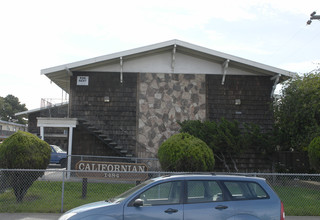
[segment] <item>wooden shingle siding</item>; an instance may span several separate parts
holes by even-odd
[[[221,76],[217,75],[207,75],[206,79],[207,83],[207,100],[208,116],[209,120],[219,120],[223,117],[228,120],[237,120],[243,123],[254,123],[260,125],[263,130],[268,130],[272,128],[273,121],[272,108],[272,100],[270,96],[273,83],[270,79],[270,77],[262,76],[226,76],[224,85],[221,84]],[[235,104],[236,99],[241,101],[240,105]]]
[[[123,73],[123,83],[120,82],[120,73],[112,73],[106,72],[102,73],[96,72],[75,72],[71,78],[71,117],[82,119],[86,119],[99,130],[103,130],[107,134],[116,137],[116,140],[119,145],[128,145],[128,141],[135,139],[136,134],[137,82],[137,74],[131,73]],[[79,137],[74,139],[77,152],[72,152],[77,154],[88,153],[87,146],[92,146],[94,148],[91,138],[84,138]],[[76,84],[77,76],[89,76],[89,86],[80,86]],[[98,147],[100,150],[92,149],[91,153],[95,153],[97,155],[110,155],[110,150],[105,147]],[[111,102],[104,102],[104,97],[108,96]],[[84,133],[76,128],[75,132]],[[120,132],[120,128],[124,133]]]

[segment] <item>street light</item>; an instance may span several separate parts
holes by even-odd
[[[312,20],[317,20],[315,19],[320,20],[320,15],[316,15],[316,11],[315,11],[310,14],[310,18],[307,22],[307,25],[310,25],[312,22]]]

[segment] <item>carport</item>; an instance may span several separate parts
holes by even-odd
[[[40,127],[40,135],[42,140],[44,140],[44,136],[45,136],[44,132],[44,128],[47,127],[56,127],[69,128],[68,137],[68,154],[67,171],[70,171],[71,169],[71,158],[72,146],[73,132],[73,128],[75,128],[77,124],[77,119],[75,118],[50,118],[38,117],[37,120],[37,126]],[[67,178],[71,177],[70,176],[70,172],[67,172]]]

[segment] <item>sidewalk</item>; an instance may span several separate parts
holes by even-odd
[[[57,220],[62,214],[57,213],[51,214],[53,213],[0,213],[0,219],[3,220]],[[320,220],[320,216],[288,216],[287,215],[286,220]]]
[[[288,216],[284,219],[289,220],[305,220],[303,219],[308,220],[320,220],[320,216]]]
[[[3,220],[56,220],[63,214],[57,213],[0,213],[0,219]]]

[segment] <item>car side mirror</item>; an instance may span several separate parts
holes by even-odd
[[[135,200],[133,204],[134,207],[138,207],[143,206],[143,200],[139,198]]]

